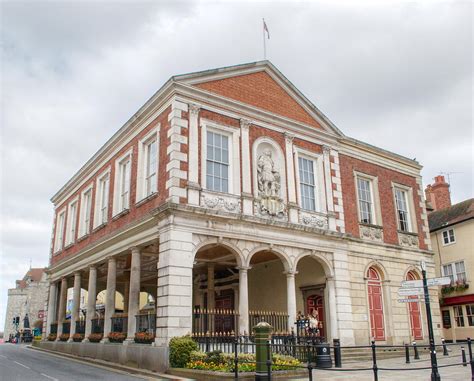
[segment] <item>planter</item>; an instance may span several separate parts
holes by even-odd
[[[142,344],[149,344],[153,343],[155,338],[153,334],[145,332],[139,332],[141,333],[136,333],[134,339],[135,343]]]
[[[69,334],[61,334],[61,337],[60,335],[59,340],[64,342],[69,340],[70,336]]]
[[[88,337],[89,342],[95,343],[99,343],[102,340],[103,336],[102,334],[90,334]]]
[[[134,339],[135,343],[140,344],[152,344],[154,341],[154,339],[148,340],[150,339],[138,339],[136,338]]]
[[[84,335],[82,334],[74,334],[73,337],[73,341],[76,342],[82,342],[84,338]]]
[[[57,337],[57,334],[49,334],[47,338],[48,341],[56,341]]]
[[[109,342],[114,343],[123,343],[126,337],[126,334],[121,332],[111,332],[108,336]]]

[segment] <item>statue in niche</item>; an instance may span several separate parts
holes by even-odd
[[[260,212],[276,216],[283,214],[284,208],[283,200],[280,195],[281,183],[281,177],[278,169],[272,157],[272,151],[269,149],[265,149],[262,154],[258,157],[257,164],[257,176],[259,195],[258,205],[259,205]]]

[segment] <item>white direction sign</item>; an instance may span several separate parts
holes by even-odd
[[[449,285],[451,282],[451,278],[449,277],[441,277],[439,278],[427,279],[427,285],[430,286],[438,286]]]
[[[398,299],[398,302],[401,303],[409,303],[418,302],[422,301],[418,298],[411,298],[407,299]]]
[[[398,290],[398,294],[402,296],[410,296],[419,295],[423,295],[424,292],[423,289],[419,288],[401,288]]]
[[[448,277],[439,277],[441,278],[437,278],[427,279],[427,286],[437,286],[448,285],[451,283],[451,279]],[[401,285],[403,289],[404,288],[423,288],[423,281],[421,280],[412,280],[408,281],[402,281]]]

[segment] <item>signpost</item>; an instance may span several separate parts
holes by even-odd
[[[421,261],[422,276],[422,280],[410,280],[402,281],[401,287],[398,291],[399,296],[415,296],[424,295],[424,303],[425,303],[428,326],[430,348],[431,366],[432,370],[431,377],[431,381],[440,381],[440,374],[439,376],[434,339],[433,327],[430,303],[430,299],[428,287],[433,286],[438,286],[449,285],[452,280],[448,277],[444,277],[428,279],[426,277],[426,265],[425,261]],[[423,302],[418,297],[412,298],[399,299],[398,302],[403,303]]]

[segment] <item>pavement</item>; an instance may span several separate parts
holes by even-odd
[[[431,363],[428,355],[422,354],[419,361],[411,359],[411,364],[406,364],[404,357],[381,360],[377,362],[379,368],[378,377],[378,381],[398,381],[421,380],[431,380]],[[337,368],[331,368],[335,370],[313,370],[313,381],[347,380],[354,381],[369,381],[374,380],[374,374],[372,370],[368,371],[336,371]],[[464,381],[471,380],[471,369],[469,364],[465,367],[461,365],[444,367],[439,368],[440,377],[442,381]],[[462,363],[460,348],[453,349],[448,356],[443,356],[441,352],[437,354],[438,365],[444,365]],[[342,369],[353,368],[372,368],[372,361],[367,362],[351,363],[343,364]],[[382,368],[402,368],[406,370],[385,370]],[[413,368],[423,368],[425,367],[430,368],[422,370],[413,370]]]
[[[127,381],[150,380],[159,380],[159,378],[139,375],[135,375],[122,371],[107,368],[103,366],[92,365],[84,361],[79,361],[47,353],[29,348],[27,345],[5,343],[0,345],[0,381],[90,381]]]

